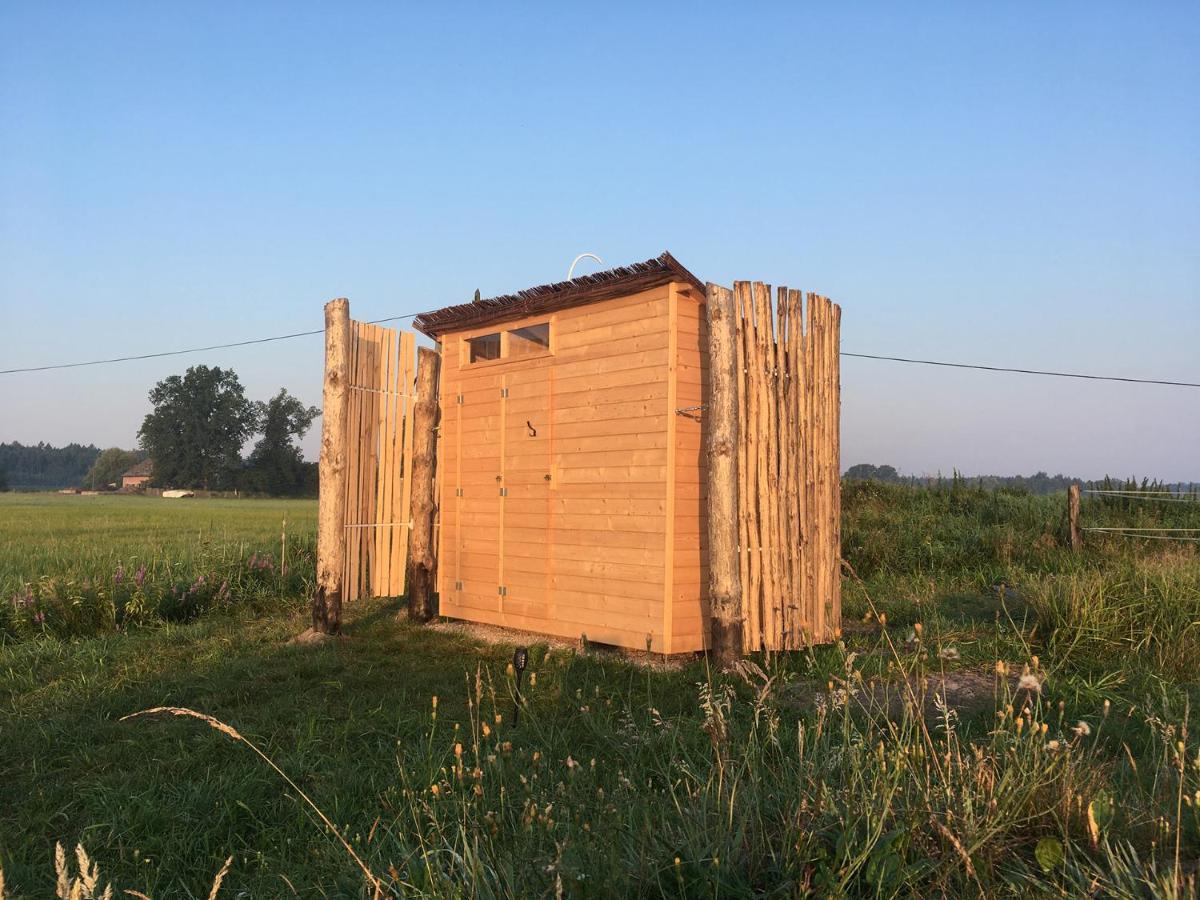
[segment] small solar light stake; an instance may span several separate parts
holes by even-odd
[[[516,680],[514,710],[514,714],[513,719],[514,725],[518,724],[521,699],[521,680],[528,661],[528,652],[526,647],[519,647],[515,650],[512,662],[516,675]]]

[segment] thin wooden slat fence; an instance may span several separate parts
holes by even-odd
[[[413,452],[413,419],[415,360],[414,334],[351,320],[350,333],[346,442],[345,549],[343,579],[345,599],[404,595],[411,524],[411,479]]]
[[[734,282],[736,375],[738,406],[738,556],[741,584],[743,650],[796,650],[810,644],[832,640],[840,625],[840,307],[818,295],[779,287],[773,304],[770,286],[759,282]]]

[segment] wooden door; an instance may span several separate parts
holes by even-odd
[[[552,463],[552,398],[550,365],[536,365],[506,375],[503,397],[502,479],[500,561],[501,609],[514,627],[539,628],[553,619],[551,568],[553,554]]]
[[[453,571],[454,601],[447,609],[448,614],[481,621],[496,622],[500,610],[499,587],[502,468],[501,443],[503,408],[499,376],[462,380],[452,413],[458,425],[455,436],[458,462],[455,468],[455,510],[452,539],[454,546]]]

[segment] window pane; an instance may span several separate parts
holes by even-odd
[[[499,333],[492,333],[468,339],[470,351],[469,361],[473,363],[478,361],[500,359],[501,342]]]
[[[518,358],[523,356],[538,355],[548,352],[550,331],[549,323],[542,323],[509,331],[509,358]]]

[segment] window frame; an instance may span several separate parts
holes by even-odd
[[[558,318],[556,314],[534,316],[502,323],[494,323],[463,332],[458,336],[460,368],[472,370],[507,364],[516,365],[541,360],[556,355],[556,339],[558,327]],[[510,355],[510,332],[545,324],[548,329],[548,346],[538,351],[514,357]],[[498,358],[472,361],[470,357],[472,340],[498,332],[500,336],[500,354]]]
[[[463,342],[465,354],[465,364],[471,366],[496,362],[504,358],[505,344],[503,331],[487,331],[468,337],[464,337]],[[473,343],[483,338],[490,337],[496,335],[497,353],[495,357],[479,359],[472,359]]]

